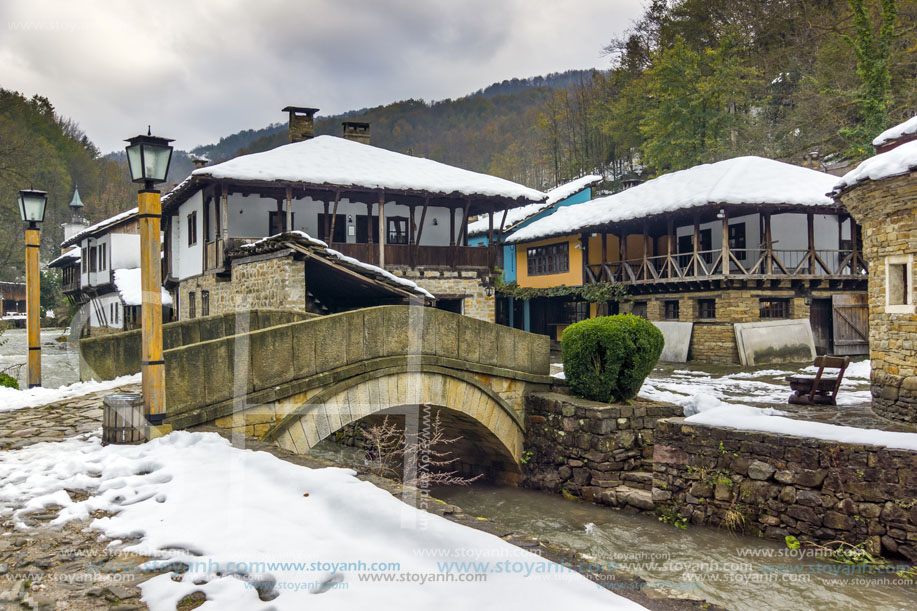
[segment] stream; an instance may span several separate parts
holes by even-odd
[[[798,550],[790,550],[778,543],[709,527],[689,526],[685,531],[661,522],[654,515],[628,512],[584,502],[566,500],[562,496],[528,489],[473,484],[467,487],[438,488],[431,490],[431,496],[458,506],[467,514],[487,518],[505,527],[575,549],[603,567],[615,567],[672,590],[684,592],[735,611],[759,611],[763,609],[908,610],[917,609],[917,583],[899,578],[893,574],[872,576],[852,573],[855,569],[812,557],[800,558]],[[363,451],[326,440],[317,445],[309,454],[344,465],[362,465]]]
[[[58,342],[58,338],[64,335],[66,330],[62,328],[42,328],[40,335],[41,342],[42,384],[45,388],[54,388],[79,382],[79,357],[77,345],[67,342]],[[26,363],[28,350],[26,330],[19,328],[7,328],[0,337],[0,371],[12,366]],[[19,388],[26,388],[26,367],[22,366],[18,372]]]

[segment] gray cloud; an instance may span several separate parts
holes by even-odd
[[[283,120],[279,109],[288,104],[314,105],[329,114],[411,98],[437,99],[460,96],[496,81],[576,68],[604,65],[600,49],[614,36],[619,35],[641,11],[642,0],[258,0],[121,2],[113,0],[5,0],[0,6],[0,65],[4,66],[0,87],[48,96],[61,113],[78,121],[90,138],[106,151],[121,148],[121,140],[152,124],[155,132],[175,138],[180,149],[215,141],[222,135]]]

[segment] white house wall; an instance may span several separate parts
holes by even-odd
[[[177,218],[172,221],[178,226],[177,239],[173,239],[173,273],[179,280],[202,274],[203,256],[202,250],[205,239],[202,234],[204,225],[202,193],[198,191],[179,207]],[[197,212],[197,241],[193,246],[188,246],[188,226],[187,217],[194,212]],[[173,231],[173,238],[176,237]]]
[[[140,267],[141,263],[140,250],[140,238],[139,234],[109,234],[110,243],[109,252],[110,262],[109,269],[131,269]]]
[[[117,292],[112,292],[91,299],[87,305],[89,313],[90,326],[94,328],[106,327],[110,328],[119,329],[123,328],[124,307],[119,295]],[[112,307],[117,308],[114,320],[112,317]]]

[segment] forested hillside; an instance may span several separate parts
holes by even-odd
[[[69,205],[74,185],[78,183],[87,217],[101,219],[124,209],[127,203],[136,201],[136,189],[132,187],[125,169],[116,162],[103,158],[74,121],[58,116],[49,100],[38,95],[28,99],[18,93],[0,89],[0,280],[15,280],[21,278],[24,259],[23,233],[17,204],[18,190],[31,186],[48,191],[48,207],[42,229],[42,260],[57,255],[62,237],[61,223],[70,219]]]

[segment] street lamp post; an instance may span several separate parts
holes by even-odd
[[[165,414],[165,369],[163,357],[162,324],[160,235],[161,227],[161,203],[160,192],[153,186],[165,181],[172,153],[171,140],[152,136],[148,129],[148,134],[129,139],[126,149],[132,182],[144,184],[138,195],[138,213],[141,243],[142,337],[141,372],[144,413],[150,426],[161,426]]]
[[[41,386],[40,312],[40,281],[39,270],[40,224],[44,219],[47,200],[47,192],[31,189],[19,191],[18,203],[22,221],[28,224],[25,230],[26,313],[28,348],[28,388]]]

